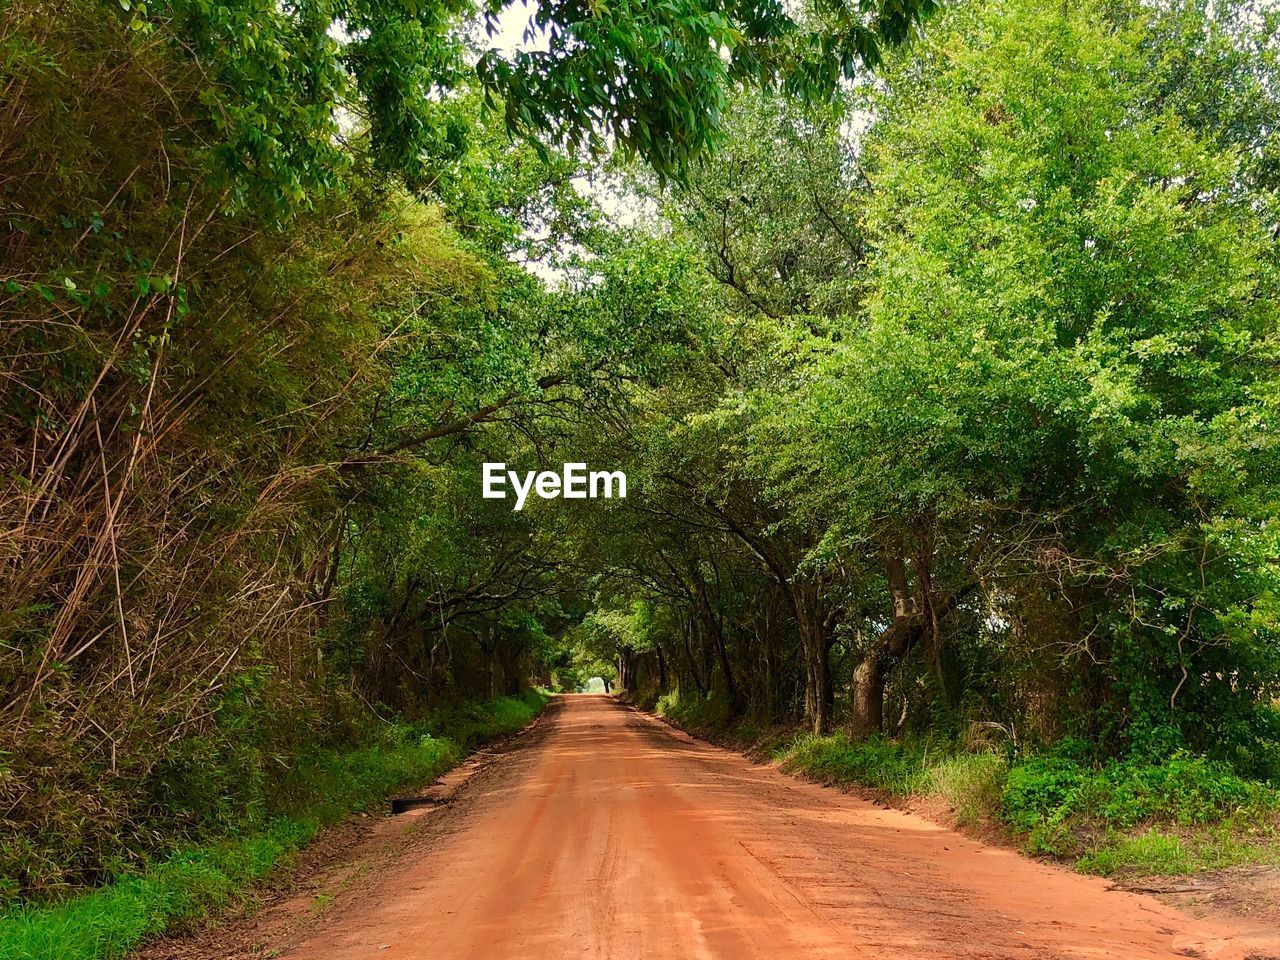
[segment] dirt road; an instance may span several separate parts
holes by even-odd
[[[888,810],[826,788],[805,784],[723,750],[701,744],[604,696],[559,697],[542,734],[506,754],[464,809],[430,814],[457,819],[430,850],[387,871],[360,901],[338,910],[287,956],[312,960],[527,960],[810,958],[1136,958],[1280,956],[1280,931],[1252,932],[1194,920],[1151,898],[1107,890],[1107,884],[989,847],[904,812]]]

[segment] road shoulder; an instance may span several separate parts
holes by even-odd
[[[363,899],[376,883],[411,862],[420,859],[463,826],[476,801],[513,761],[535,749],[552,728],[563,703],[555,697],[524,730],[478,750],[436,781],[401,795],[431,801],[392,815],[390,801],[371,813],[354,815],[324,832],[285,868],[255,890],[242,911],[217,921],[159,938],[130,955],[132,960],[256,960],[281,954],[318,932],[330,918]]]
[[[1115,892],[1144,894],[1193,918],[1206,920],[1245,930],[1268,926],[1280,930],[1280,869],[1273,867],[1246,866],[1207,871],[1193,875],[1153,875],[1122,881],[1108,881]],[[991,823],[960,824],[949,807],[929,798],[902,796],[855,784],[834,785],[817,782],[797,772],[785,771],[758,746],[738,740],[724,731],[689,728],[625,700],[619,701],[638,717],[680,742],[704,744],[737,755],[752,764],[776,771],[778,775],[915,816],[990,847],[1003,849],[1048,867],[1082,877],[1063,863],[1047,858],[1026,856],[1006,831]],[[1259,953],[1258,960],[1268,960],[1272,955]]]

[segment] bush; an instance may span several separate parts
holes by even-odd
[[[1053,757],[1036,757],[1018,764],[1009,770],[1002,793],[1001,804],[1005,819],[1012,825],[1027,830],[1035,829],[1044,819],[1052,819],[1074,802],[1077,792],[1087,777],[1087,771],[1074,761]]]
[[[1126,828],[1153,821],[1186,826],[1216,822],[1242,814],[1258,815],[1277,806],[1278,792],[1264,784],[1244,780],[1224,764],[1181,751],[1162,763],[1114,761],[1093,772],[1073,761],[1055,757],[1035,757],[1010,769],[1002,797],[1005,820],[1020,829],[1033,830],[1045,821],[1056,822],[1071,817],[1091,820],[1106,828]]]
[[[1089,872],[1110,873],[1122,870],[1149,873],[1180,873],[1266,858],[1268,849],[1242,839],[1244,828],[1274,834],[1274,813],[1280,805],[1280,791],[1266,784],[1243,779],[1223,763],[1181,751],[1161,762],[1114,761],[1093,770],[1063,757],[1034,757],[1010,769],[1001,799],[1004,820],[1026,833],[1026,846],[1031,852],[1059,856],[1080,856],[1076,866]],[[1201,828],[1182,837],[1167,830]],[[1217,833],[1203,830],[1213,824]],[[1148,828],[1135,835],[1136,827]]]
[[[673,718],[675,713],[679,708],[679,691],[673,690],[659,697],[655,704],[654,710],[660,716],[668,718]]]
[[[673,691],[658,698],[655,709],[659,715],[683,727],[710,729],[719,729],[725,727],[733,718],[728,704],[709,693],[704,695],[690,694]]]
[[[1153,764],[1120,763],[1109,765],[1098,779],[1097,790],[1102,803],[1100,817],[1108,823],[1120,826],[1130,826],[1155,819],[1186,825],[1215,822],[1249,809],[1274,804],[1274,796],[1263,784],[1246,782],[1224,764],[1180,751],[1164,763]]]
[[[447,736],[466,749],[519,729],[529,722],[547,703],[549,695],[541,691],[531,690],[517,696],[500,697],[490,701],[475,701],[436,712],[426,721],[414,728],[433,736]]]
[[[917,745],[905,745],[880,737],[852,742],[843,732],[829,736],[803,735],[797,739],[784,759],[784,769],[803,772],[823,783],[838,784],[856,783],[901,794],[915,793],[925,782],[924,748]]]

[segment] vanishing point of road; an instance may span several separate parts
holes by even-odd
[[[358,902],[343,904],[286,957],[310,960],[553,960],[612,957],[622,960],[739,960],[743,958],[933,960],[940,958],[1238,958],[1280,955],[1280,934],[1194,919],[1150,897],[1107,889],[1110,885],[963,836],[919,817],[795,779],[731,753],[694,740],[606,696],[578,695],[557,697],[537,725],[493,762],[498,768],[462,790],[475,792],[467,801],[429,813],[453,820],[427,850],[387,869]]]

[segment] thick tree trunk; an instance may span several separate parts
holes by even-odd
[[[883,707],[886,673],[884,662],[877,652],[872,651],[856,668],[853,677],[851,734],[856,737],[870,736],[881,731],[883,723]]]
[[[911,598],[905,563],[897,553],[886,554],[886,573],[893,610],[893,620],[882,633],[855,672],[853,682],[851,732],[856,736],[868,736],[882,731],[884,694],[888,673],[923,639],[932,635],[934,644],[941,642],[937,632],[938,625],[957,609],[964,598],[976,588],[976,580],[963,585],[940,603],[935,602],[928,574],[928,564],[917,560],[918,602]]]
[[[855,670],[853,681],[852,714],[850,725],[851,733],[856,736],[868,736],[881,732],[883,725],[883,701],[888,674],[916,645],[927,634],[927,627],[915,614],[895,620],[880,636],[873,647]]]

